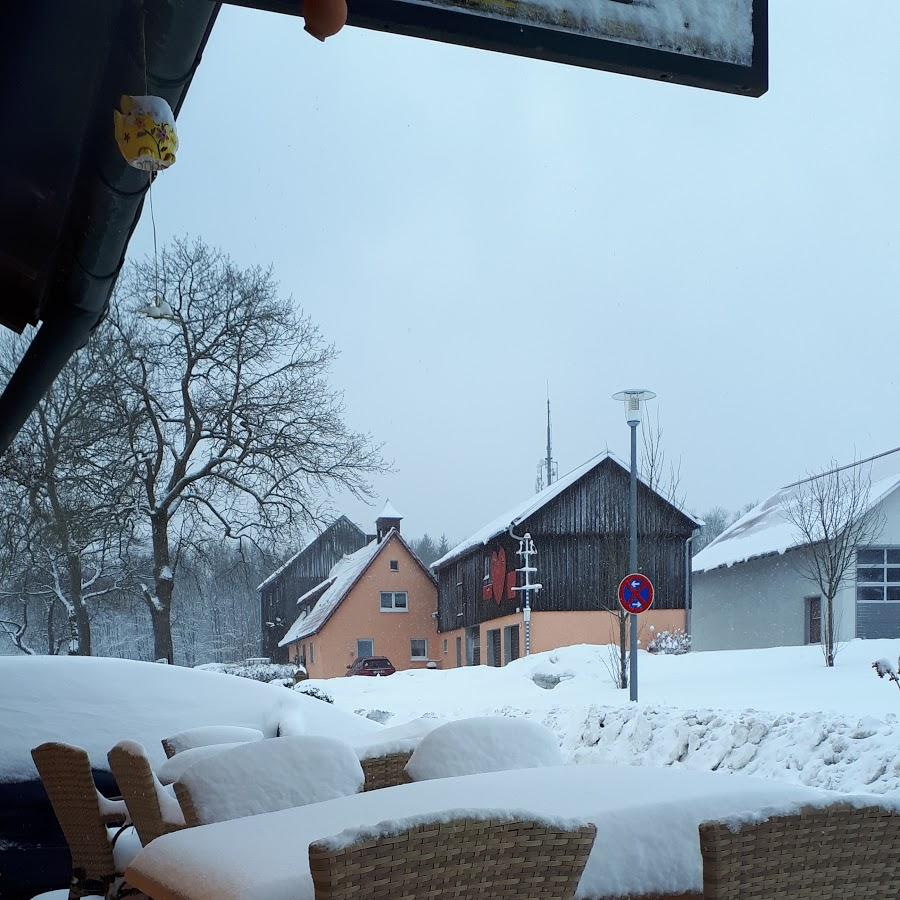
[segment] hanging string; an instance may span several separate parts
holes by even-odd
[[[153,180],[153,170],[148,170],[148,187],[147,191],[149,200],[153,241],[154,283],[154,296],[153,301],[154,305],[159,305],[162,299],[160,293],[157,236],[152,192]],[[145,95],[149,95],[149,80],[147,59],[145,22],[146,18],[146,4],[141,3],[141,32],[142,54],[145,88]]]

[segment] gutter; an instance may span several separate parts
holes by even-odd
[[[178,114],[220,8],[221,3],[192,0],[124,0],[111,30],[112,39],[108,60],[98,84],[89,127],[59,249],[56,267],[41,308],[42,324],[0,397],[0,456],[5,452],[73,354],[82,347],[103,319],[131,237],[139,219],[148,182],[147,175],[129,166],[120,155],[113,136],[113,111],[122,93],[143,94],[149,91],[166,99]],[[141,43],[141,18],[143,9],[147,62],[146,86]]]

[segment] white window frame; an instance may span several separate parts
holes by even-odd
[[[410,659],[414,661],[424,661],[428,660],[428,642],[427,638],[412,638],[410,644]],[[413,655],[413,644],[420,642],[424,645],[424,655]]]
[[[389,560],[389,570],[392,572],[399,572],[399,560],[395,559],[391,559],[393,560]]]
[[[407,591],[380,591],[379,598],[379,608],[382,613],[407,613],[409,608],[409,599]],[[383,606],[383,599],[386,595],[391,597],[391,606],[387,607]],[[401,595],[405,597],[405,604],[402,606],[397,606],[397,597]]]
[[[373,638],[362,638],[364,639],[356,638],[357,649],[356,659],[362,658],[371,657],[375,656],[375,642]],[[360,653],[360,643],[367,643],[371,644],[371,652],[366,654]]]
[[[868,546],[857,548],[857,554],[855,574],[856,582],[856,603],[861,604],[887,604],[900,603],[900,599],[886,599],[888,587],[893,589],[895,593],[900,594],[900,581],[888,579],[889,572],[894,575],[900,575],[900,563],[887,561],[887,553],[893,551],[900,554],[900,546]],[[859,552],[879,552],[883,555],[880,563],[859,563]],[[859,588],[878,588],[881,592],[881,599],[859,599]],[[860,580],[860,569],[881,569],[881,580]]]

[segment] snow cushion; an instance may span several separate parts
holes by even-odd
[[[176,789],[186,789],[200,824],[207,824],[329,800],[356,793],[363,788],[364,774],[356,753],[349,745],[331,738],[303,735],[242,744],[192,765],[180,778]]]
[[[519,718],[493,717],[474,717],[445,724],[428,733],[420,742],[406,767],[406,773],[415,781],[518,769],[562,765],[564,761],[555,737],[549,729],[535,722]]]
[[[155,773],[163,785],[169,785],[180,779],[184,773],[193,765],[199,761],[210,758],[232,749],[239,747],[248,742],[215,744],[193,748],[178,753],[160,766]]]
[[[212,745],[254,741],[263,739],[264,735],[259,729],[244,726],[224,725],[207,725],[186,730],[165,739],[165,741],[176,755],[186,750]]]

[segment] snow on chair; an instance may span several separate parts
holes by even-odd
[[[175,792],[189,827],[286,809],[358,793],[364,785],[364,774],[356,754],[348,744],[326,737],[299,735],[243,744],[220,754],[199,761],[186,770],[175,784]]]
[[[197,727],[183,731],[169,737],[162,739],[161,743],[168,758],[188,749],[219,744],[245,742],[263,740],[264,734],[258,729],[244,726],[224,725],[210,725]]]
[[[143,746],[137,742],[125,740],[116,744],[108,753],[110,768],[122,795],[141,842],[145,846],[157,837],[185,827],[184,817],[172,788],[163,785],[153,771]]]
[[[793,815],[776,816],[762,822],[735,827],[734,823],[705,823],[700,826],[700,841],[703,864],[704,899],[709,900],[769,900],[776,897],[816,900],[865,900],[900,896],[900,814],[881,807],[853,807],[848,804],[837,804],[823,808],[809,808]]]
[[[431,900],[482,896],[496,900],[528,898],[535,900],[567,900],[574,896],[597,833],[593,825],[561,825],[509,818],[498,812],[494,818],[474,818],[462,812],[449,811],[426,820],[387,822],[373,828],[350,831],[311,844],[308,857],[317,900],[366,900],[389,897],[427,897]]]
[[[132,828],[125,828],[128,813],[122,800],[109,800],[96,789],[88,753],[81,748],[62,743],[49,742],[32,749],[31,755],[69,848],[72,860],[72,876],[69,892],[70,900],[89,896],[118,897],[123,889],[121,874],[140,848]]]

